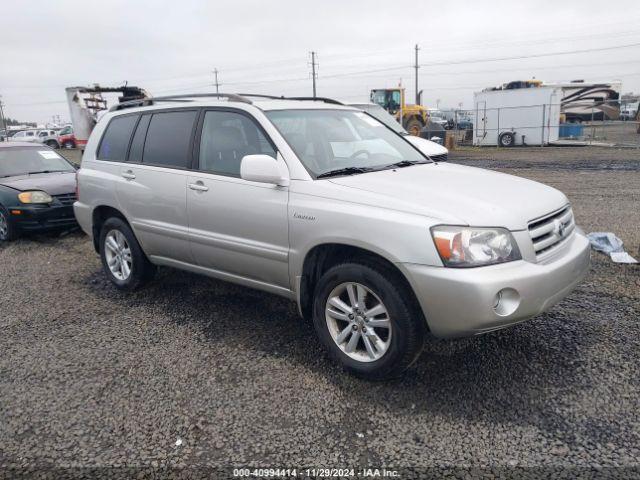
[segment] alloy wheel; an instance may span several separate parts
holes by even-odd
[[[105,256],[108,267],[115,278],[122,281],[127,280],[131,274],[133,261],[130,247],[124,235],[121,231],[115,229],[108,232],[105,238]]]
[[[9,228],[7,220],[4,214],[1,210],[0,212],[0,240],[5,240],[7,237]]]
[[[353,282],[347,282],[339,285],[332,290],[326,303],[325,312],[327,327],[332,338],[341,351],[354,360],[361,362],[370,362],[378,360],[386,353],[390,345],[392,330],[390,318],[386,307],[377,295],[369,288],[361,284]]]

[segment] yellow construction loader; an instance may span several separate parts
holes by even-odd
[[[419,137],[420,130],[427,124],[428,118],[428,112],[426,108],[420,105],[408,104],[405,103],[405,89],[401,87],[396,88],[382,89],[375,89],[371,90],[370,97],[371,102],[379,105],[386,110],[397,119],[409,133]]]

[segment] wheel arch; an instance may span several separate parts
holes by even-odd
[[[102,226],[107,219],[114,217],[122,219],[131,229],[131,225],[130,223],[122,212],[116,208],[106,205],[101,205],[94,208],[92,214],[92,233],[93,245],[96,252],[99,253],[99,239]]]
[[[411,302],[411,307],[422,314],[417,298],[409,281],[404,274],[388,256],[381,252],[361,246],[338,242],[327,242],[318,244],[309,249],[304,257],[297,292],[298,305],[300,314],[306,319],[312,318],[314,292],[320,278],[328,269],[338,264],[347,262],[360,263],[381,269],[403,285]]]

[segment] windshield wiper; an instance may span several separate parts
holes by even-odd
[[[335,176],[346,175],[350,175],[369,172],[373,171],[375,169],[368,167],[347,167],[345,168],[337,169],[326,172],[319,175],[315,178],[325,178]]]
[[[402,160],[402,161],[387,165],[383,168],[399,168],[411,166],[417,164],[422,164],[427,163],[429,162],[421,161],[416,161]]]
[[[27,172],[27,175],[37,174],[50,173],[63,172],[67,172],[67,170],[45,170],[41,171]],[[69,172],[71,171],[70,169]]]

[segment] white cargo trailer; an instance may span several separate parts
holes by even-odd
[[[561,88],[556,87],[539,87],[518,89],[483,91],[474,93],[475,124],[474,129],[474,146],[484,146],[546,145],[558,140],[562,94]]]

